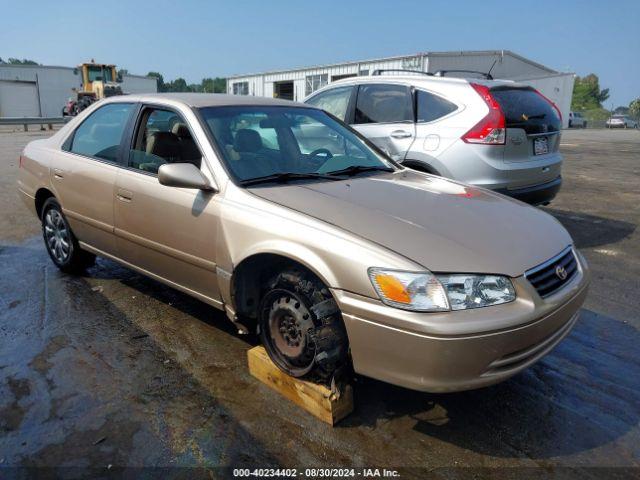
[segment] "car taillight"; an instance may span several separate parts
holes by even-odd
[[[506,136],[505,117],[500,106],[491,93],[489,87],[479,84],[472,83],[470,84],[484,101],[489,109],[488,114],[466,133],[462,136],[462,140],[469,143],[492,145],[505,145]]]
[[[550,104],[551,104],[556,111],[558,115],[561,122],[562,122],[562,114],[560,110],[557,105],[544,95],[540,92],[538,90],[534,89],[533,91],[545,100]]]

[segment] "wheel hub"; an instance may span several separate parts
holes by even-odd
[[[49,209],[45,216],[44,233],[47,247],[53,256],[58,262],[63,263],[69,258],[72,250],[72,244],[68,229],[60,212],[54,209]]]
[[[269,315],[270,336],[276,349],[283,355],[293,360],[298,359],[306,354],[310,347],[307,336],[309,330],[314,327],[310,313],[306,307],[294,297],[285,295],[277,299],[272,303]]]

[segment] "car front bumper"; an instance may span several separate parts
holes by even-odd
[[[589,279],[586,263],[580,254],[576,253],[579,266],[578,274],[556,293],[544,299],[540,298],[536,291],[523,276],[512,279],[518,298],[509,304],[454,312],[434,313],[411,312],[389,307],[377,300],[336,289],[333,294],[340,306],[348,335],[354,369],[357,373],[393,384],[420,391],[445,392],[474,389],[503,381],[534,363],[550,351],[567,335],[578,320],[579,310],[586,296]]]

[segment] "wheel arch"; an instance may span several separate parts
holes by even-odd
[[[307,249],[301,249],[300,244],[287,249],[266,249],[262,251],[255,251],[246,255],[237,263],[232,272],[229,286],[232,303],[236,314],[243,323],[249,323],[248,327],[255,327],[261,293],[264,286],[271,276],[278,272],[288,268],[298,268],[308,272],[314,276],[327,287],[335,286],[336,280],[328,265],[315,253]]]
[[[56,198],[52,191],[45,187],[41,187],[36,191],[35,198],[35,208],[38,218],[42,218],[42,209],[46,201],[50,198]]]

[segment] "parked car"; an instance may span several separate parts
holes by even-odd
[[[638,122],[627,115],[614,115],[606,121],[607,128],[638,128]]]
[[[64,272],[76,272],[90,266],[97,255],[104,256],[221,309],[242,332],[257,331],[273,362],[287,373],[326,381],[351,368],[361,374],[416,390],[451,391],[475,388],[504,380],[540,359],[562,340],[575,324],[589,284],[587,264],[560,223],[542,211],[490,191],[405,168],[384,156],[359,134],[318,108],[282,100],[222,95],[186,94],[152,94],[114,97],[92,105],[51,137],[30,142],[21,155],[18,185],[22,198],[41,221],[44,243],[53,263]]]
[[[571,111],[569,114],[568,124],[569,128],[587,128],[587,121],[580,112],[575,112]]]
[[[562,157],[559,151],[561,123],[561,115],[555,106],[532,87],[506,81],[454,78],[393,72],[365,77],[356,77],[337,81],[309,96],[304,102],[324,109],[352,126],[397,161],[411,168],[491,189],[533,204],[545,204],[552,200],[560,189]]]

